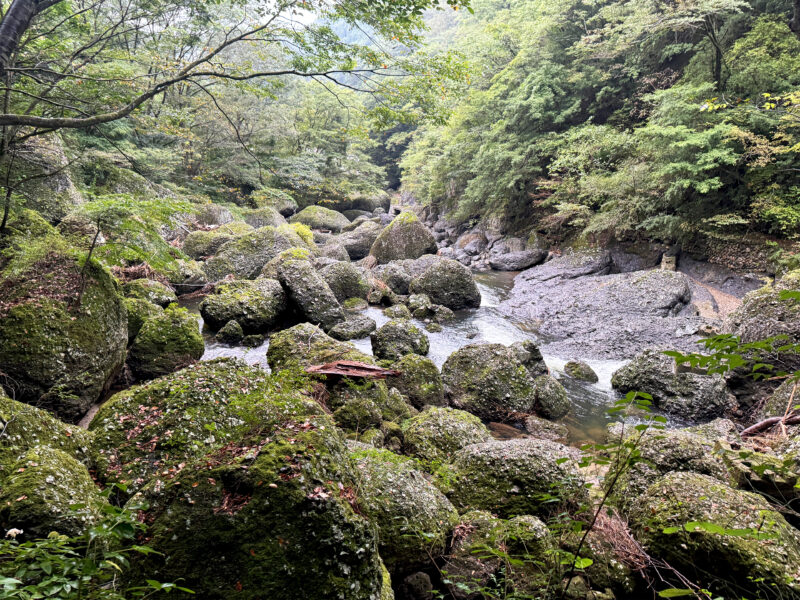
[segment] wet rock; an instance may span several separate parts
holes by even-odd
[[[520,271],[542,263],[547,257],[548,253],[544,250],[534,249],[507,253],[496,256],[490,259],[489,263],[492,268],[499,271]]]
[[[147,319],[163,312],[163,308],[146,300],[134,298],[125,298],[124,302],[127,310],[128,320],[128,343],[130,344],[139,332]]]
[[[267,226],[277,227],[286,223],[286,219],[282,216],[278,210],[272,207],[260,207],[246,212],[244,217],[246,223],[256,229]]]
[[[322,269],[320,273],[338,301],[342,302],[348,298],[366,298],[370,290],[370,285],[365,275],[364,270],[348,262],[340,262],[328,266]]]
[[[564,371],[568,376],[578,380],[590,383],[596,383],[600,380],[597,375],[591,367],[586,363],[582,361],[568,361],[564,367]]]
[[[186,260],[176,260],[177,267],[176,271],[170,274],[170,284],[174,289],[178,296],[192,293],[200,291],[208,282],[207,278],[199,262]]]
[[[454,261],[446,259],[441,259],[412,280],[408,287],[411,294],[426,294],[433,303],[455,310],[480,306],[481,297],[471,272]]]
[[[447,495],[459,511],[474,509],[487,510],[504,518],[520,515],[549,516],[565,510],[574,510],[588,499],[574,459],[575,451],[555,442],[526,438],[504,441],[492,441],[468,446],[456,452],[451,467],[447,472],[448,479],[443,485]]]
[[[303,245],[286,232],[279,232],[276,228],[265,227],[237,237],[223,245],[215,256],[204,263],[204,269],[209,281],[219,281],[229,274],[242,279],[255,279],[267,263],[285,250]]]
[[[243,334],[262,333],[267,332],[274,328],[288,308],[288,299],[280,283],[273,279],[259,279],[252,281],[246,280],[234,281],[216,286],[214,293],[204,299],[199,308],[204,321],[215,332],[233,320],[239,324]]]
[[[150,379],[171,373],[202,358],[205,350],[204,343],[196,318],[184,308],[170,306],[165,311],[146,320],[133,342],[128,354],[128,363],[134,375],[141,379]]]
[[[403,212],[394,219],[377,237],[369,253],[377,259],[378,264],[385,264],[394,260],[415,259],[425,254],[435,254],[438,248],[432,234],[425,225],[421,223],[416,215],[411,212]]]
[[[429,297],[424,294],[413,294],[408,297],[407,305],[413,316],[418,319],[424,319],[430,315],[433,305]]]
[[[385,450],[363,450],[353,452],[357,470],[360,474],[359,505],[369,520],[377,525],[379,532],[379,545],[380,553],[390,573],[407,573],[424,566],[444,553],[450,533],[458,519],[458,514],[448,499],[419,471],[415,469],[412,461]]]
[[[398,360],[405,355],[410,354],[426,355],[429,350],[429,340],[425,334],[406,320],[392,320],[386,323],[371,335],[372,351],[377,358],[385,360]]]
[[[499,344],[472,344],[459,349],[450,356],[442,367],[442,378],[447,396],[453,406],[467,411],[487,420],[497,419],[502,420],[514,412],[532,413],[535,402],[535,389],[526,369],[518,360],[515,352],[509,348]]]
[[[282,263],[278,268],[278,276],[281,283],[287,291],[289,297],[292,302],[306,319],[313,323],[321,325],[323,329],[328,330],[345,320],[344,312],[332,290],[324,280],[308,261],[300,260],[292,260]]]
[[[566,425],[531,415],[524,420],[524,430],[533,438],[554,441],[561,443],[566,443],[569,437],[569,431]]]
[[[391,368],[400,371],[400,375],[387,377],[387,384],[391,387],[397,388],[415,408],[420,409],[426,406],[445,406],[447,403],[444,397],[444,389],[439,371],[435,364],[428,358],[415,354],[406,354],[394,363]]]
[[[377,324],[373,319],[364,315],[354,315],[346,317],[346,320],[336,325],[329,330],[329,335],[335,339],[344,341],[365,338],[377,329]]]
[[[398,263],[388,263],[388,264],[376,266],[371,272],[373,276],[382,281],[396,294],[405,295],[409,294],[409,285],[411,281],[411,277]]]
[[[455,316],[454,312],[449,308],[444,306],[438,305],[434,305],[431,307],[431,311],[433,314],[433,318],[434,322],[440,325],[444,324],[449,323],[454,320]]]
[[[350,360],[374,364],[372,357],[357,350],[353,345],[336,340],[326,334],[320,328],[309,323],[303,323],[271,335],[267,355],[267,361],[272,371],[323,364],[337,360]]]
[[[335,232],[340,232],[344,226],[349,225],[350,221],[341,213],[330,209],[318,206],[308,206],[288,219],[292,223],[301,223],[313,229],[318,229],[329,230]]]
[[[555,378],[549,375],[543,375],[536,378],[534,384],[535,408],[540,415],[548,419],[555,420],[562,418],[568,414],[571,408],[571,404],[567,396],[566,390]]]
[[[230,345],[234,345],[241,342],[245,335],[242,327],[237,320],[233,319],[229,321],[217,332],[216,339],[221,342]]]
[[[488,441],[492,439],[489,431],[478,418],[464,411],[446,407],[430,406],[403,424],[404,453],[417,458],[430,465],[440,464],[449,461],[455,452],[469,445]]]
[[[357,312],[366,310],[369,306],[368,302],[362,298],[347,298],[342,304],[344,309],[349,312]]]
[[[656,407],[666,412],[694,420],[709,420],[728,414],[736,408],[735,398],[729,391],[723,378],[718,375],[702,375],[689,372],[676,373],[674,359],[658,351],[648,350],[637,356],[629,363],[614,373],[612,377],[612,387],[624,394],[630,391],[644,392],[650,394]]]
[[[546,364],[538,346],[533,340],[526,340],[521,342],[516,342],[510,346],[517,358],[527,370],[530,377],[535,378],[540,376],[549,374],[549,369]]]
[[[381,224],[370,221],[364,221],[351,231],[343,233],[336,238],[339,243],[341,243],[347,252],[351,260],[360,260],[368,256],[372,247],[383,228]]]
[[[397,304],[387,308],[383,311],[385,315],[391,319],[411,319],[412,317],[411,312],[407,306],[403,304]]]
[[[397,600],[433,600],[434,596],[434,588],[429,575],[423,572],[416,572],[404,578],[400,585]]]
[[[170,304],[177,301],[176,293],[162,283],[148,279],[137,279],[124,284],[122,288],[124,295],[128,298],[135,298],[145,300],[159,306],[165,308]]]
[[[215,254],[219,251],[221,247],[235,238],[235,237],[249,233],[253,231],[253,227],[243,222],[236,222],[210,230],[201,230],[190,232],[186,237],[183,243],[182,249],[184,253],[193,259],[197,260],[206,258]]]
[[[632,510],[629,516],[632,528],[638,539],[646,545],[650,554],[665,560],[678,569],[688,569],[699,578],[698,584],[715,594],[758,595],[765,585],[780,597],[795,597],[799,592],[797,575],[800,571],[800,533],[786,522],[783,516],[773,510],[765,500],[756,494],[735,490],[708,476],[694,473],[673,472],[653,483]],[[756,533],[770,537],[768,542]]]

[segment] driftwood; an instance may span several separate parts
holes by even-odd
[[[389,376],[395,376],[400,374],[400,371],[383,368],[361,362],[353,361],[341,360],[319,365],[314,365],[306,368],[306,372],[312,374],[318,374],[332,376],[355,377],[359,378],[384,379]]]
[[[754,435],[760,432],[780,423],[785,425],[800,424],[800,414],[786,417],[781,416],[771,417],[761,421],[747,428],[740,433],[741,437],[746,437]]]

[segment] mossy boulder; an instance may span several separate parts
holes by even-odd
[[[134,374],[141,379],[150,379],[169,374],[202,358],[205,350],[204,341],[199,329],[196,317],[184,308],[170,306],[163,312],[147,319],[131,345],[128,356],[128,364]]]
[[[272,207],[267,206],[247,211],[244,215],[244,219],[246,223],[256,229],[267,226],[277,227],[287,223],[286,219],[282,216],[278,210]]]
[[[376,330],[377,326],[376,322],[371,318],[365,315],[351,315],[346,318],[346,320],[332,327],[329,332],[330,336],[336,339],[344,341],[356,339],[361,339],[366,337]]]
[[[561,443],[566,443],[569,438],[569,430],[567,426],[562,423],[558,423],[532,415],[524,419],[524,429],[527,434],[536,439],[544,439],[554,441]]]
[[[535,387],[525,368],[519,361],[515,352],[511,349],[500,344],[472,344],[457,350],[446,360],[442,368],[442,378],[445,388],[445,392],[452,406],[465,410],[484,419],[502,419],[515,412],[524,413],[532,413],[536,400]]]
[[[281,264],[278,268],[278,277],[292,303],[309,322],[320,325],[326,331],[345,320],[344,312],[333,292],[326,282],[307,260],[289,260]]]
[[[548,419],[555,420],[562,418],[569,413],[571,406],[566,390],[560,382],[550,375],[544,375],[537,377],[534,381],[535,409],[540,415]]]
[[[342,302],[348,298],[358,297],[366,299],[370,290],[370,286],[363,269],[348,262],[338,262],[323,268],[320,272],[323,278],[330,288],[339,302]]]
[[[658,351],[646,350],[614,373],[611,382],[614,388],[624,394],[630,391],[646,392],[653,397],[653,402],[660,410],[693,420],[709,420],[726,415],[736,408],[736,399],[727,388],[725,380],[720,375],[706,375],[689,372],[676,372],[674,359]]]
[[[331,240],[320,247],[319,250],[321,256],[342,262],[350,262],[350,257],[344,246],[336,240]]]
[[[251,202],[257,208],[270,207],[276,209],[283,217],[288,217],[295,213],[298,209],[298,204],[291,195],[286,191],[274,188],[262,188],[251,193]]]
[[[222,328],[220,328],[215,337],[219,342],[230,345],[235,345],[241,343],[245,335],[241,325],[237,321],[232,319],[225,324]]]
[[[577,380],[592,383],[596,383],[600,380],[597,375],[591,367],[586,363],[582,361],[568,361],[564,367],[564,372],[570,377]]]
[[[673,472],[653,483],[641,497],[629,514],[631,527],[638,540],[645,545],[652,556],[665,560],[678,569],[688,569],[700,579],[696,582],[714,594],[761,597],[764,590],[770,590],[770,596],[788,598],[800,596],[800,532],[794,528],[760,496],[746,491],[735,490],[707,475],[685,472]]]
[[[329,394],[328,405],[332,410],[337,411],[342,407],[357,401],[361,407],[371,406],[377,410],[379,419],[370,421],[370,426],[383,426],[391,422],[399,423],[413,415],[416,411],[406,403],[405,399],[395,390],[389,390],[385,382],[381,380],[343,378],[337,381],[328,381],[328,388]],[[359,426],[359,431],[363,431],[369,427]],[[348,427],[351,431],[354,427]]]
[[[379,265],[372,269],[373,276],[382,281],[396,294],[405,295],[409,294],[409,285],[412,278],[399,264],[393,262],[383,265]]]
[[[435,254],[438,250],[436,242],[432,233],[419,219],[413,212],[405,211],[399,215],[385,228],[378,235],[368,253],[375,258],[379,264],[385,264],[395,260],[410,259],[415,259],[425,254]]]
[[[344,309],[349,312],[358,312],[366,310],[369,306],[368,302],[362,298],[347,298],[342,304]]]
[[[128,340],[127,327],[127,311],[118,286],[107,270],[93,261],[85,271],[86,282],[80,305],[76,305],[82,269],[77,260],[67,255],[54,252],[17,273],[6,276],[0,283],[0,364],[7,378],[2,382],[14,399],[49,410],[68,422],[76,422],[101,395],[123,364]]]
[[[0,527],[4,530],[15,528],[22,529],[26,540],[46,537],[52,531],[71,536],[79,535],[102,514],[102,508],[106,501],[93,481],[86,466],[64,451],[43,445],[30,448],[13,466],[11,472],[2,482],[0,489]],[[83,508],[70,508],[80,504]]]
[[[171,303],[177,302],[177,297],[175,292],[162,283],[149,279],[138,279],[125,283],[122,287],[123,293],[126,298],[135,298],[145,300],[165,309]]]
[[[333,418],[337,426],[348,432],[359,434],[369,430],[379,428],[382,422],[382,418],[381,413],[374,401],[366,396],[360,395],[339,406],[333,413]]]
[[[484,597],[482,591],[491,587],[501,575],[500,570],[503,564],[500,554],[504,539],[505,522],[486,511],[472,510],[462,515],[455,529],[449,552],[444,558],[442,569],[449,593],[457,600],[480,600]],[[486,549],[497,549],[498,553],[494,554]]]
[[[292,260],[302,260],[311,261],[313,265],[315,261],[313,252],[304,247],[293,247],[279,253],[276,257],[270,260],[262,269],[259,278],[278,279],[278,267],[285,262]]]
[[[200,291],[208,282],[207,278],[200,263],[193,260],[178,260],[176,263],[176,269],[169,274],[169,278],[170,284],[179,296]]]
[[[408,573],[425,566],[444,553],[450,533],[457,521],[459,515],[446,497],[417,469],[412,461],[385,450],[360,450],[352,453],[359,476],[359,505],[368,519],[377,525],[380,553],[389,571],[396,574]]]
[[[271,369],[275,371],[292,368],[305,368],[309,366],[323,364],[337,360],[349,360],[375,364],[372,357],[359,351],[353,345],[333,339],[318,327],[309,323],[303,323],[271,335],[267,355],[267,360]]]
[[[473,509],[487,510],[504,518],[520,515],[548,516],[565,511],[574,511],[588,500],[583,481],[578,471],[574,450],[555,442],[524,438],[504,441],[491,441],[467,446],[456,452],[451,466],[443,471],[446,476],[442,479],[441,484],[447,495],[460,512]]]
[[[417,354],[406,354],[394,363],[391,368],[401,373],[387,378],[388,385],[397,389],[406,397],[411,405],[418,409],[428,406],[446,406],[447,403],[444,396],[444,388],[439,370],[431,360]]]
[[[360,223],[353,229],[339,235],[336,239],[346,250],[351,260],[360,260],[368,256],[373,245],[381,232],[384,228],[378,223],[368,220]]]
[[[226,244],[238,236],[253,232],[253,227],[243,222],[234,222],[219,227],[215,229],[194,231],[189,233],[184,240],[182,248],[183,252],[194,260],[204,259],[214,255]]]
[[[428,464],[435,464],[449,461],[455,452],[469,445],[490,441],[491,434],[484,424],[475,416],[460,410],[443,407],[431,406],[407,421],[403,423],[404,452],[421,460]]]
[[[307,403],[267,397],[263,401],[273,405],[272,418],[260,421],[252,433],[220,448],[178,470],[174,475],[157,478],[140,495],[150,506],[142,515],[148,526],[148,545],[162,555],[135,556],[127,579],[134,584],[153,578],[163,581],[178,581],[204,599],[217,600],[234,598],[242,600],[317,598],[346,598],[354,600],[375,600],[385,594],[386,577],[378,552],[375,527],[355,510],[357,479],[342,439],[327,416],[307,413]]]
[[[395,361],[408,354],[426,355],[429,350],[429,340],[423,332],[406,320],[390,320],[371,335],[371,342],[373,354],[380,359]]]
[[[215,256],[204,263],[204,269],[209,281],[218,281],[229,275],[242,279],[253,279],[257,277],[265,265],[283,251],[303,245],[299,237],[290,235],[273,227],[264,227],[249,233],[238,236],[223,245]]]
[[[403,304],[397,304],[392,306],[388,307],[383,311],[384,315],[394,320],[399,319],[411,319],[412,317],[411,312],[407,306]]]
[[[292,241],[294,246],[306,248],[316,255],[318,252],[315,243],[315,233],[306,225],[299,222],[287,223],[277,227],[277,231]]]
[[[481,296],[471,272],[464,266],[456,261],[448,259],[441,259],[428,268],[420,275],[412,279],[409,285],[409,292],[413,294],[426,294],[433,303],[444,306],[452,310],[479,307],[481,302]]]
[[[796,382],[790,379],[781,383],[759,408],[755,416],[757,421],[777,416],[783,417],[787,412],[787,407],[790,413],[794,406],[800,405],[800,392],[794,391]]]
[[[318,229],[329,230],[335,232],[339,232],[350,223],[349,219],[339,212],[320,206],[308,206],[290,218],[290,223],[301,223],[313,229]]]
[[[515,352],[518,359],[528,372],[530,377],[536,378],[540,376],[549,374],[549,369],[546,364],[539,348],[535,342],[531,340],[526,340],[521,342],[516,342],[509,347]]]
[[[288,309],[288,300],[283,288],[277,280],[261,278],[253,281],[247,280],[235,281],[218,285],[212,294],[204,299],[199,308],[204,321],[213,330],[218,330],[231,321],[236,321],[241,327],[244,334],[266,333],[275,327]]]
[[[163,308],[146,300],[137,298],[125,298],[124,301],[127,311],[128,319],[128,344],[132,342],[141,329],[146,320],[163,312]]]

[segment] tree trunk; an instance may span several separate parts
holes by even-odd
[[[715,82],[717,92],[722,92],[723,90],[722,74],[723,58],[722,51],[719,46],[715,46],[714,61],[714,74],[713,74]]]
[[[794,32],[797,37],[800,38],[800,0],[794,0],[793,5],[793,17],[789,24],[790,29]]]
[[[62,0],[13,0],[9,8],[0,22],[0,79],[4,79],[5,72],[8,67],[23,35],[30,25],[33,18],[39,13]]]

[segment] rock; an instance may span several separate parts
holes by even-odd
[[[371,270],[372,275],[387,285],[391,290],[397,294],[404,295],[408,294],[408,288],[411,281],[411,276],[397,263],[392,262],[384,265],[379,265]]]
[[[146,320],[163,312],[163,308],[146,300],[135,298],[125,298],[124,301],[126,307],[128,318],[128,344],[132,342],[141,329]]]
[[[433,303],[455,310],[480,306],[481,297],[471,272],[457,262],[447,259],[442,259],[424,271],[421,275],[414,277],[409,285],[409,291],[413,294],[426,294]]]
[[[714,595],[759,596],[765,588],[778,597],[796,597],[800,591],[800,533],[795,529],[761,497],[752,493],[735,490],[708,476],[695,473],[673,472],[654,482],[633,508],[629,516],[632,529],[638,540],[646,545],[650,554],[667,561],[677,569],[688,569],[699,579],[697,583]]]
[[[538,413],[545,418],[552,420],[556,420],[562,418],[568,414],[571,408],[571,404],[568,398],[567,393],[563,386],[553,377],[549,375],[538,376],[534,381],[535,406]]]
[[[411,312],[407,306],[403,304],[398,304],[388,307],[383,311],[384,315],[392,319],[411,319],[412,317]]]
[[[253,231],[253,227],[243,222],[236,222],[210,230],[201,230],[190,232],[184,240],[182,248],[183,252],[191,258],[196,260],[204,259],[217,253],[221,247],[232,240],[237,236],[246,234]]]
[[[351,260],[360,260],[369,255],[371,247],[375,242],[383,228],[380,224],[372,221],[364,221],[351,231],[343,233],[336,238],[337,242],[341,243],[347,252]]]
[[[262,334],[250,334],[243,337],[241,341],[241,345],[250,348],[256,348],[262,345],[266,341],[266,336]]]
[[[201,303],[199,307],[203,320],[215,332],[233,320],[239,324],[243,334],[264,333],[273,329],[288,310],[288,299],[280,283],[273,279],[258,279],[254,281],[244,280],[228,282],[216,286],[214,293],[206,297]]]
[[[109,273],[96,262],[91,262],[86,272],[86,283],[80,306],[75,306],[82,269],[74,258],[53,252],[0,282],[0,364],[5,375],[2,382],[9,394],[17,400],[47,409],[68,422],[77,422],[93,403],[97,401],[113,379],[124,362],[127,343],[127,312],[118,286]]]
[[[328,266],[322,269],[320,273],[338,301],[342,302],[348,298],[366,298],[370,290],[370,286],[362,269],[348,262],[340,262]]]
[[[782,417],[789,412],[791,412],[794,406],[800,404],[800,389],[795,390],[796,382],[790,379],[780,384],[770,396],[765,401],[754,416],[754,423],[771,417],[778,416]],[[800,384],[796,387],[800,388]]]
[[[298,205],[291,195],[285,191],[273,188],[263,188],[253,192],[251,196],[251,201],[257,208],[270,207],[275,208],[283,217],[289,217],[297,211]]]
[[[534,249],[532,250],[526,250],[511,252],[494,257],[489,260],[489,263],[492,268],[499,271],[521,271],[544,262],[548,254],[545,250]]]
[[[334,240],[324,244],[320,249],[320,252],[323,257],[331,258],[337,261],[346,262],[350,262],[350,257],[344,246],[336,240]]]
[[[148,279],[137,279],[124,284],[122,288],[125,297],[145,300],[161,307],[166,308],[170,304],[177,301],[177,297],[174,291],[170,289],[162,283]]]
[[[488,247],[488,242],[483,232],[479,231],[473,231],[462,234],[456,241],[454,246],[456,250],[460,250],[469,256],[475,256],[482,253]]]
[[[409,259],[415,259],[425,254],[435,254],[438,248],[431,232],[422,224],[413,212],[403,212],[394,219],[377,237],[370,250],[369,254],[375,257],[379,264],[385,264],[394,260]]]
[[[442,368],[442,378],[447,396],[452,406],[465,410],[487,420],[502,420],[512,413],[529,413],[533,411],[535,400],[535,389],[526,369],[519,361],[514,351],[500,344],[470,344],[456,351],[447,359]]]
[[[176,260],[177,268],[175,272],[170,274],[170,284],[174,289],[178,296],[192,293],[200,291],[208,282],[207,278],[200,264],[196,261]]]
[[[284,236],[292,242],[293,247],[305,248],[315,254],[317,253],[316,238],[316,233],[312,231],[309,227],[299,222],[281,225],[276,228],[277,232]]]
[[[568,376],[578,380],[590,383],[596,383],[600,380],[597,375],[591,367],[586,363],[582,361],[568,361],[564,367],[564,371]]]
[[[230,345],[235,345],[241,342],[245,335],[241,325],[235,320],[233,319],[229,321],[217,332],[216,339],[221,342]]]
[[[198,224],[206,226],[216,226],[229,224],[234,222],[234,217],[229,208],[209,202],[198,208],[195,217]]]
[[[484,595],[480,592],[489,587],[498,579],[502,579],[500,569],[503,564],[501,557],[485,549],[500,549],[504,542],[504,521],[485,511],[473,510],[462,515],[456,528],[448,555],[444,559],[443,571],[448,582],[447,590],[457,600],[480,600]]]
[[[369,306],[368,302],[362,298],[347,298],[342,304],[344,309],[349,312],[358,312],[366,310]]]
[[[291,223],[302,223],[313,229],[318,229],[329,230],[335,232],[340,232],[344,226],[349,225],[350,221],[341,213],[333,210],[318,206],[308,206],[293,216],[289,219]]]
[[[374,364],[372,357],[359,351],[350,344],[338,341],[327,335],[318,327],[308,323],[303,323],[271,335],[267,355],[267,360],[270,367],[273,371],[277,371],[290,368],[305,367],[323,364],[337,360],[350,360]]]
[[[390,320],[371,335],[371,341],[373,353],[379,359],[396,361],[407,354],[426,355],[429,350],[429,341],[426,335],[415,326],[406,320]]]
[[[432,311],[433,304],[428,296],[424,294],[413,294],[408,298],[407,305],[413,316],[418,319],[426,319]]]
[[[354,433],[357,435],[363,432],[380,427],[382,420],[380,411],[375,403],[370,398],[360,395],[359,396],[348,400],[333,412],[333,418],[337,426],[348,432]]]
[[[445,407],[429,406],[423,411],[403,424],[404,452],[421,460],[430,466],[449,461],[455,452],[471,444],[486,442],[492,438],[490,432],[477,417],[466,412]]]
[[[245,600],[315,598],[346,598],[354,600],[373,600],[382,596],[386,579],[380,558],[374,526],[354,510],[358,481],[342,439],[328,417],[310,412],[309,402],[280,396],[263,398],[264,413],[255,432],[184,466],[171,477],[160,477],[144,489],[140,497],[150,505],[141,515],[148,525],[148,545],[170,560],[154,554],[133,556],[128,582],[138,584],[151,577],[163,581],[179,581],[204,599],[221,600],[234,596]]]
[[[567,443],[569,436],[569,430],[566,425],[531,415],[526,418],[524,422],[524,429],[532,438],[554,441],[561,443]]]
[[[10,473],[3,481],[0,490],[0,527],[3,531],[13,528],[21,529],[24,533],[20,541],[46,538],[52,530],[68,536],[78,536],[103,514],[103,506],[108,504],[92,480],[86,466],[65,452],[48,446],[35,446],[26,452],[13,466]],[[82,509],[70,509],[80,504]]]
[[[390,573],[406,573],[425,566],[444,553],[450,533],[458,519],[458,514],[448,499],[414,467],[414,462],[384,450],[364,450],[353,452],[357,470],[360,474],[359,505],[368,519],[378,526],[380,553]]]
[[[366,420],[360,419],[361,426],[357,430],[363,431],[376,426],[384,427],[390,422],[400,422],[410,417],[413,410],[396,390],[390,392],[385,382],[381,380],[367,380],[342,378],[338,381],[328,380],[327,387],[329,392],[328,407],[337,413],[340,408],[350,404],[357,403],[360,408],[354,409],[356,413],[363,410],[377,410],[377,420],[370,418],[369,426],[365,426]],[[356,430],[355,426],[349,429]]]
[[[352,209],[341,211],[343,215],[347,217],[351,222],[351,223],[359,219],[362,220],[366,219],[372,216],[372,212],[371,211]]]
[[[366,337],[376,330],[377,326],[375,321],[371,318],[364,315],[354,315],[348,317],[345,321],[336,325],[329,330],[329,335],[335,339],[344,341],[356,339],[361,339]]]
[[[301,260],[310,261],[315,268],[317,268],[317,263],[322,260],[329,260],[315,257],[311,251],[306,248],[298,247],[293,247],[281,252],[274,258],[269,261],[262,269],[258,278],[278,279],[278,267],[285,262],[292,260]]]
[[[128,363],[134,375],[141,379],[151,379],[174,372],[202,358],[205,350],[204,342],[195,316],[183,308],[170,306],[165,311],[146,320],[131,346],[128,356]]]
[[[434,588],[429,575],[423,572],[417,572],[405,577],[399,587],[399,591],[398,600],[434,600]]]
[[[286,224],[286,220],[277,209],[268,206],[247,211],[244,216],[246,223],[256,229],[267,226],[278,227],[281,225]]]
[[[218,281],[230,274],[237,278],[246,279],[255,279],[266,264],[285,250],[303,245],[303,241],[294,238],[285,231],[279,231],[275,228],[265,227],[247,234],[239,236],[224,244],[216,255],[204,263],[204,269],[209,281]]]
[[[573,511],[588,500],[574,457],[576,451],[555,442],[524,438],[504,441],[491,441],[467,446],[455,453],[451,468],[447,470],[448,481],[442,484],[447,495],[459,511],[474,509],[487,510],[503,518],[524,515],[550,516],[566,510]]]
[[[736,406],[735,399],[728,389],[724,379],[718,375],[702,375],[689,372],[675,373],[674,359],[658,351],[647,350],[634,358],[631,362],[615,372],[612,377],[612,386],[623,394],[632,391],[644,392],[652,395],[654,405],[665,412],[679,415],[684,418],[695,420],[709,420],[731,413]]]
[[[444,390],[441,376],[437,367],[431,360],[423,356],[411,353],[403,356],[393,364],[391,368],[400,372],[400,375],[387,377],[387,384],[399,390],[407,399],[409,403],[417,409],[421,409],[427,406],[447,406],[444,396]]]
[[[321,325],[323,329],[327,331],[345,320],[344,312],[331,289],[324,280],[308,261],[302,260],[289,260],[281,264],[278,268],[278,278],[286,290],[291,301],[305,318],[312,323]]]
[[[540,376],[549,374],[549,369],[546,364],[539,348],[533,340],[526,340],[521,342],[516,342],[510,346],[519,361],[526,369],[531,378],[535,378]]]

